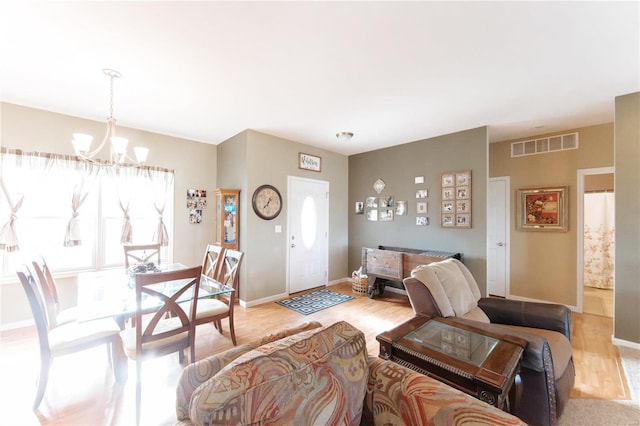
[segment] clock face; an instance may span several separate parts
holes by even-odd
[[[282,208],[282,198],[278,190],[274,187],[270,185],[263,185],[256,189],[253,195],[252,204],[254,211],[258,216],[264,219],[269,220],[273,219],[278,216]]]

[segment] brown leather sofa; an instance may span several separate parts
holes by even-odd
[[[518,301],[496,298],[485,298],[477,297],[477,306],[486,316],[490,322],[477,321],[477,314],[467,318],[455,315],[454,321],[493,331],[526,339],[528,343],[521,365],[518,388],[520,392],[512,413],[530,425],[556,425],[568,400],[575,381],[575,372],[570,341],[571,313],[569,309],[562,305]],[[415,314],[422,313],[433,316],[453,316],[443,314],[427,285],[414,277],[408,277],[403,282]]]

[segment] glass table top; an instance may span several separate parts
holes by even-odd
[[[405,336],[405,339],[438,352],[472,364],[476,366],[480,366],[498,343],[497,339],[486,336],[470,331],[436,321],[431,320]]]

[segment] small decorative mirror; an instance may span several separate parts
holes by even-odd
[[[375,191],[379,194],[383,191],[386,185],[385,184],[381,179],[379,179],[374,183],[373,187]]]

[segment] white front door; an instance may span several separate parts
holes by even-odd
[[[329,182],[289,176],[288,181],[288,247],[288,285],[289,293],[294,293],[316,287],[326,285],[328,281],[328,218]]]
[[[487,294],[504,297],[508,296],[509,272],[509,249],[508,245],[509,239],[510,222],[509,218],[510,192],[510,181],[508,176],[504,177],[490,178],[488,186],[487,229]]]

